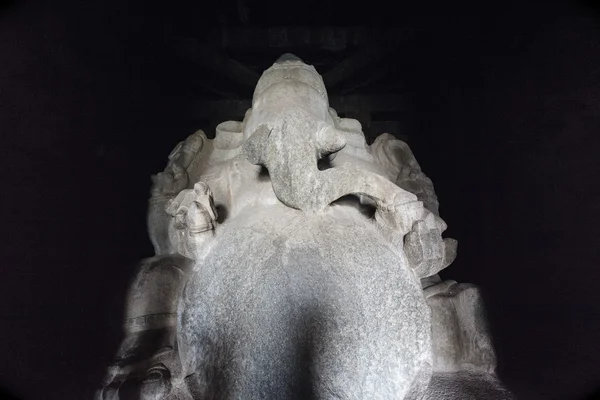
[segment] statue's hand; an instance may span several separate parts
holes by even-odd
[[[169,155],[170,163],[176,163],[185,169],[189,167],[193,160],[202,149],[204,144],[205,134],[202,130],[198,130],[193,134],[189,136],[183,141],[178,144]]]
[[[152,195],[175,195],[188,187],[188,176],[186,170],[177,163],[172,161],[167,167],[164,172],[159,173],[155,176],[153,176],[153,182]]]
[[[380,221],[383,227],[394,234],[391,236],[401,238],[411,230],[415,222],[424,218],[426,211],[423,206],[422,202],[418,201],[415,195],[402,189],[398,189],[392,201],[385,202],[381,201],[377,202],[377,206],[376,219]]]
[[[438,217],[430,212],[425,219],[415,222],[412,229],[404,238],[404,251],[410,266],[419,278],[427,277],[435,274],[446,267],[453,262],[456,256],[457,244],[457,240],[448,238],[442,239],[442,233],[446,228],[446,224]]]
[[[186,171],[176,163],[170,163],[164,171],[152,177],[153,181],[147,219],[149,235],[157,255],[166,254],[170,254],[174,252],[169,236],[169,225],[171,222],[171,217],[165,211],[165,204],[188,186],[188,177]]]

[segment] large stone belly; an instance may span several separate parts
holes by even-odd
[[[366,220],[357,222],[356,218],[340,218],[329,215],[311,217],[281,205],[245,213],[223,227],[215,246],[204,260],[196,266],[185,289],[180,322],[180,342],[184,359],[189,368],[197,372],[200,386],[220,398],[304,398],[308,396],[350,398],[403,398],[415,376],[431,358],[429,313],[418,282],[410,273],[397,253],[393,252]]]

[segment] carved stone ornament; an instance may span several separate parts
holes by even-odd
[[[453,399],[510,399],[494,375],[495,356],[487,328],[480,294],[475,286],[441,281],[437,273],[455,260],[457,241],[441,237],[447,226],[438,214],[438,202],[431,181],[425,176],[407,144],[386,133],[368,147],[359,121],[339,117],[329,105],[326,88],[316,69],[287,53],[261,75],[244,121],[226,121],[217,126],[214,141],[199,130],[177,146],[170,156],[166,170],[155,176],[148,216],[149,233],[157,255],[143,261],[132,283],[127,302],[124,341],[97,394],[97,399]]]

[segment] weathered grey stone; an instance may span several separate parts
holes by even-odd
[[[440,270],[445,268],[453,262],[456,256],[457,248],[457,240],[448,238],[442,240],[441,235],[445,228],[445,223],[433,214],[429,213],[424,220],[420,220],[414,223],[412,230],[408,233],[404,239],[404,250],[408,261],[414,271],[419,278],[423,278],[437,274]]]
[[[447,281],[428,288],[424,290],[428,305],[432,308],[432,334],[435,339],[433,344],[435,370],[445,372],[454,372],[464,370],[491,373],[495,372],[496,364],[496,358],[486,320],[482,299],[478,288],[474,285]]]
[[[447,224],[437,215],[437,200],[431,181],[423,174],[407,144],[385,134],[368,147],[359,121],[341,117],[330,107],[321,76],[295,56],[286,54],[263,74],[256,87],[251,108],[242,121],[227,121],[217,126],[215,140],[208,140],[201,130],[178,145],[170,155],[167,168],[155,178],[149,210],[149,231],[157,255],[142,264],[128,296],[126,338],[97,398],[125,400],[129,386],[135,399],[282,399],[305,398],[334,399],[454,399],[473,398],[474,386],[498,400],[503,392],[493,374],[495,362],[479,296],[473,286],[441,281],[436,273],[451,263],[456,254],[456,241],[441,238]]]
[[[207,240],[213,237],[212,232],[215,228],[217,217],[217,212],[214,205],[212,193],[208,185],[202,182],[199,182],[195,184],[193,189],[186,189],[179,193],[174,199],[170,200],[166,207],[166,211],[171,217],[169,235],[173,246],[177,249],[178,253],[188,258],[196,260],[201,258],[203,253],[207,246],[203,246]]]
[[[176,255],[172,256],[159,256],[144,260],[141,264],[128,292],[124,327],[125,337],[117,353],[115,363],[109,367],[102,386],[95,396],[99,400],[139,398],[146,399],[193,399],[184,396],[188,391],[182,374],[181,361],[179,357],[177,338],[177,308],[188,273],[193,263],[188,259]]]
[[[172,245],[169,233],[169,229],[171,218],[165,211],[167,204],[180,192],[188,187],[190,183],[187,170],[196,156],[200,153],[207,139],[203,131],[199,130],[182,142],[178,144],[169,156],[169,161],[164,171],[152,177],[153,185],[151,191],[151,197],[149,201],[147,218],[148,224],[149,235],[157,255],[176,254],[176,250]]]
[[[447,396],[466,387],[464,382],[472,383],[486,374],[494,374],[496,359],[485,317],[483,304],[478,288],[471,284],[459,284],[454,281],[442,281],[437,274],[438,269],[447,267],[456,257],[457,242],[452,239],[444,239],[445,247],[440,240],[440,234],[447,228],[442,220],[436,221],[429,215],[424,219],[416,222],[414,229],[404,237],[404,250],[409,261],[417,275],[423,277],[421,281],[427,301],[431,308],[432,318],[433,368],[438,379],[433,386],[438,386],[435,397],[443,393]],[[382,134],[369,148],[377,163],[385,168],[387,176],[400,186],[416,194],[421,201],[437,216],[438,204],[433,185],[430,179],[425,176],[408,145],[388,134]],[[449,384],[453,375],[447,373],[459,371],[478,372],[471,375],[464,375],[456,385]],[[488,387],[487,378],[480,384]]]
[[[432,181],[423,173],[419,164],[407,143],[404,142],[385,132],[376,139],[370,147],[371,154],[375,157],[375,162],[384,167],[387,172],[388,178],[402,188],[415,194],[419,200],[423,202],[426,208],[435,214],[439,216],[439,203],[435,193]]]
[[[415,195],[401,189],[390,181],[376,174],[345,164],[323,171],[318,169],[318,160],[342,149],[346,144],[344,132],[336,129],[328,107],[326,91],[321,78],[313,68],[288,57],[264,72],[256,88],[252,111],[245,128],[246,141],[244,145],[244,154],[251,163],[263,165],[268,169],[274,190],[279,200],[290,207],[310,212],[318,212],[339,198],[349,194],[361,194],[369,197],[385,207],[416,201]]]
[[[326,102],[326,93],[315,70],[293,60],[277,64],[264,74],[256,90],[252,110],[243,121],[245,141],[243,153],[251,162],[266,166],[270,179],[262,182],[255,169],[244,159],[234,158],[229,165],[236,173],[212,172],[210,167],[199,178],[212,187],[222,179],[233,181],[229,191],[244,190],[247,194],[219,200],[220,189],[214,189],[215,204],[227,204],[232,210],[222,224],[216,227],[211,249],[196,265],[186,287],[182,303],[179,331],[184,367],[203,397],[284,398],[302,398],[311,393],[319,398],[348,397],[388,398],[425,390],[427,378],[415,381],[416,376],[429,377],[431,367],[429,310],[422,296],[419,282],[399,254],[402,248],[392,249],[386,239],[378,234],[378,223],[347,207],[326,207],[333,201],[348,194],[357,193],[370,197],[387,212],[392,214],[400,196],[413,202],[417,199],[380,175],[345,164],[322,171],[318,169],[317,160],[342,149],[349,133],[337,128]],[[237,184],[233,178],[237,173],[248,178]],[[257,202],[248,194],[270,200]],[[407,227],[414,222],[409,217]]]
[[[191,184],[187,173],[194,160],[202,151],[207,139],[203,131],[198,131],[175,147],[171,153],[165,171],[154,176],[148,210],[148,231],[156,256],[142,261],[128,292],[124,327],[125,337],[117,353],[115,363],[109,367],[103,386],[96,394],[97,399],[191,399],[182,372],[177,340],[177,308],[185,281],[194,261],[181,255],[187,248],[182,238],[173,235],[175,220],[166,209]],[[202,186],[195,190],[207,194]],[[200,198],[200,204],[206,204],[206,198]],[[177,212],[184,207],[177,207]]]
[[[430,400],[445,400],[449,399],[472,400],[510,400],[514,399],[511,393],[503,387],[501,383],[495,375],[481,372],[463,371],[452,373],[448,373],[438,372],[433,374],[427,391],[423,399]]]
[[[219,398],[304,398],[309,390],[318,398],[402,398],[419,372],[431,368],[429,309],[423,300],[419,283],[372,226],[358,215],[348,215],[346,208],[337,208],[315,217],[278,205],[268,208],[259,208],[220,227],[215,246],[193,273],[185,290],[180,326],[180,346],[184,350],[188,372],[194,374],[206,397],[219,392]]]

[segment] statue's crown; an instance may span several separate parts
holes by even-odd
[[[290,53],[285,53],[277,59],[271,67],[264,71],[256,86],[253,97],[253,101],[261,95],[268,87],[286,80],[294,80],[306,84],[312,88],[327,100],[327,92],[322,78],[313,66],[305,64],[300,58]]]

